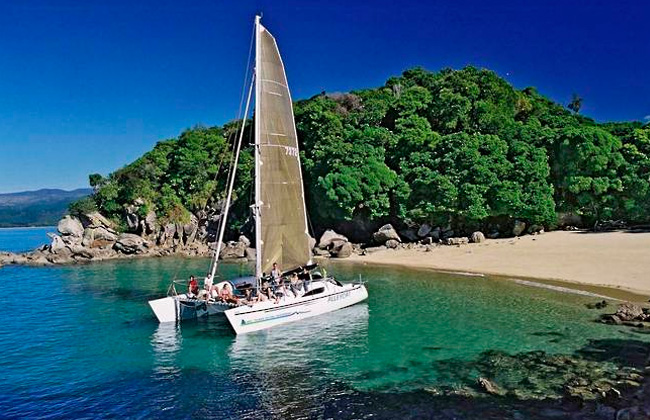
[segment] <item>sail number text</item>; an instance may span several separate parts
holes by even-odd
[[[289,156],[298,157],[299,153],[298,149],[297,147],[283,146],[285,150],[285,154]]]

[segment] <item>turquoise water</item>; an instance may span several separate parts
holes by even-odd
[[[37,268],[10,266],[0,268],[0,277],[5,293],[0,310],[0,372],[0,417],[87,418],[107,417],[242,418],[390,418],[407,404],[424,405],[428,418],[433,418],[440,401],[421,390],[433,387],[463,385],[439,367],[452,360],[457,365],[474,360],[488,350],[502,350],[512,353],[540,350],[571,355],[595,340],[619,340],[632,335],[628,330],[591,322],[598,314],[583,305],[595,299],[529,287],[498,280],[383,268],[371,268],[340,264],[328,266],[342,280],[354,280],[360,273],[368,282],[369,298],[366,303],[302,322],[236,338],[223,319],[214,318],[176,325],[159,325],[145,303],[150,299],[160,297],[173,277],[202,273],[209,263],[204,259],[167,258],[109,262],[78,266]],[[247,267],[226,265],[223,275],[236,275]],[[648,340],[643,335],[635,335],[633,340]]]
[[[21,252],[30,251],[42,245],[50,242],[50,240],[46,233],[56,232],[56,227],[34,227],[32,228],[0,228],[0,251]]]

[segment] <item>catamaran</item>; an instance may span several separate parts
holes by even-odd
[[[284,67],[275,38],[260,22],[260,16],[255,17],[255,64],[240,130],[234,153],[234,163],[229,175],[225,205],[220,222],[216,249],[210,266],[209,279],[215,279],[235,180],[235,175],[243,138],[245,123],[254,89],[255,103],[255,142],[254,146],[255,168],[254,202],[251,207],[255,222],[255,238],[256,256],[254,276],[219,282],[217,288],[227,288],[236,294],[248,288],[257,299],[214,299],[208,289],[203,293],[177,293],[172,283],[167,297],[150,301],[150,306],[160,322],[174,322],[217,314],[224,314],[236,334],[256,331],[322,314],[353,305],[366,299],[368,295],[365,285],[361,282],[342,284],[312,262],[312,257],[297,137],[290,93]],[[269,287],[267,282],[281,284],[283,293],[272,299],[260,300],[260,294]],[[300,277],[301,290],[286,291],[289,277]],[[285,270],[270,276],[274,263]]]

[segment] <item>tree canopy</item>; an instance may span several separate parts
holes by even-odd
[[[635,122],[600,124],[578,113],[582,100],[571,102],[572,112],[542,96],[533,88],[517,90],[490,70],[467,67],[461,70],[444,69],[435,73],[416,67],[388,80],[383,87],[336,94],[323,93],[294,104],[310,218],[319,227],[335,226],[342,221],[398,222],[408,224],[427,223],[451,225],[465,230],[483,227],[488,224],[518,219],[535,224],[554,226],[559,211],[581,215],[586,222],[613,217],[642,223],[650,219],[650,126]],[[223,196],[227,171],[232,158],[230,148],[237,125],[231,122],[223,127],[198,127],[184,132],[177,138],[159,142],[151,151],[105,178],[93,173],[89,179],[96,192],[91,196],[99,210],[117,220],[128,205],[140,197],[161,219],[176,222],[186,220],[190,212],[195,214],[208,205],[215,205]],[[247,217],[253,164],[251,149],[245,149],[239,165],[235,214],[240,221]]]

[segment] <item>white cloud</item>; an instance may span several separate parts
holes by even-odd
[[[643,117],[645,119],[643,120],[650,121],[650,114],[648,115],[647,115]]]

